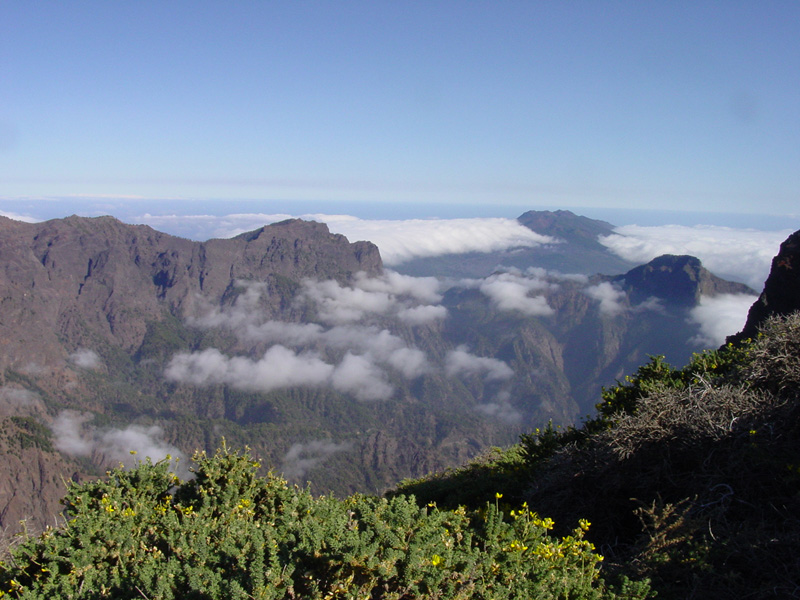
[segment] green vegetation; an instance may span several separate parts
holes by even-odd
[[[168,470],[168,463],[144,463],[131,471],[115,470],[104,480],[73,486],[65,499],[68,523],[12,548],[9,563],[0,565],[0,593],[13,598],[193,598],[197,599],[274,598],[510,598],[528,599],[587,598],[644,598],[648,585],[626,581],[612,590],[600,576],[601,558],[584,536],[590,524],[582,520],[571,534],[558,538],[549,534],[554,523],[524,507],[512,511],[500,504],[500,494],[478,510],[440,510],[434,505],[419,507],[412,497],[386,499],[357,495],[341,500],[330,497],[315,498],[306,490],[288,486],[283,479],[270,475],[263,479],[255,474],[260,465],[248,456],[223,449],[214,456],[196,455],[195,478],[181,484]]]
[[[800,350],[800,313],[767,321],[759,338],[696,355],[683,369],[675,369],[658,356],[604,393],[596,416],[579,427],[558,428],[551,425],[521,437],[520,444],[454,471],[404,483],[393,493],[415,494],[420,502],[435,500],[442,506],[485,503],[492,491],[479,482],[488,481],[514,503],[525,502],[566,529],[585,517],[595,523],[587,537],[604,550],[606,572],[650,579],[660,598],[792,598],[800,588]]]
[[[16,426],[16,433],[14,437],[22,448],[37,447],[46,452],[54,452],[51,440],[52,436],[50,429],[43,425],[38,421],[31,417],[13,416],[8,419]]]

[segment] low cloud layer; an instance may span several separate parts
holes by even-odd
[[[360,240],[372,241],[378,246],[385,264],[396,265],[417,258],[469,252],[491,252],[520,247],[533,247],[556,242],[553,238],[538,234],[520,224],[516,219],[498,218],[384,220],[366,220],[343,216],[317,215],[322,221],[327,223],[332,231],[346,235],[351,241]]]
[[[706,268],[718,276],[746,283],[759,292],[769,272],[772,258],[777,254],[780,245],[792,231],[762,231],[711,226],[696,226],[692,227],[675,225],[648,227],[629,225],[614,229],[616,234],[600,238],[600,242],[622,258],[639,263],[645,263],[662,254],[692,255],[700,259]]]
[[[220,384],[229,385],[237,389],[268,392],[273,390],[298,386],[309,387],[319,386],[329,382],[334,370],[333,366],[326,363],[312,353],[298,354],[282,345],[274,345],[260,359],[255,360],[245,357],[229,357],[214,348],[192,353],[178,353],[172,358],[165,371],[165,375],[168,380],[199,386]]]
[[[517,311],[528,316],[550,316],[554,314],[554,310],[549,306],[544,295],[533,295],[537,292],[558,289],[558,285],[549,282],[537,276],[525,276],[517,272],[508,272],[495,274],[483,280],[478,286],[481,292],[486,295],[497,309],[503,311]]]
[[[202,328],[221,327],[229,330],[245,344],[272,344],[259,359],[226,356],[216,349],[176,354],[166,368],[165,375],[169,380],[194,385],[229,385],[250,391],[269,391],[294,387],[329,387],[362,400],[384,400],[392,396],[395,387],[389,382],[393,375],[413,379],[430,371],[429,361],[424,353],[377,323],[388,318],[413,326],[427,324],[446,318],[447,312],[443,306],[424,303],[440,301],[439,284],[434,278],[415,278],[388,272],[376,279],[358,275],[351,286],[344,286],[334,281],[305,281],[296,299],[298,303],[309,307],[320,323],[292,323],[268,319],[260,303],[267,290],[263,283],[239,282],[245,289],[230,307],[208,309],[204,314],[190,320],[190,324]],[[376,324],[368,324],[371,318],[377,319]]]
[[[293,482],[301,483],[306,474],[334,454],[348,450],[353,446],[349,442],[337,443],[330,440],[314,440],[306,443],[296,443],[292,445],[283,458],[281,467],[284,477]]]
[[[397,265],[415,258],[467,252],[486,252],[507,250],[519,247],[533,247],[558,241],[529,230],[514,219],[496,218],[387,220],[362,219],[346,215],[307,214],[294,216],[326,223],[332,232],[344,234],[351,241],[368,240],[378,245],[386,265]],[[792,230],[767,231],[700,225],[691,227],[680,225],[649,226],[627,225],[616,228],[616,234],[599,239],[616,255],[636,263],[645,263],[662,254],[689,254],[700,258],[706,267],[719,276],[744,282],[759,292],[768,273],[771,259]],[[288,214],[259,214],[247,213],[222,216],[202,215],[144,215],[131,220],[148,224],[157,229],[192,239],[226,238],[292,217]]]
[[[41,221],[41,220],[29,216],[7,211],[0,210],[0,216],[19,221],[27,223],[36,223]]]
[[[351,395],[361,401],[386,400],[392,396],[395,388],[390,384],[385,370],[376,361],[376,356],[368,354],[356,355],[348,351],[337,365],[329,364],[312,352],[298,353],[281,345],[272,345],[259,360],[241,356],[229,357],[212,348],[200,352],[176,354],[165,369],[165,376],[168,380],[198,386],[227,385],[239,390],[266,392],[282,389],[302,387],[330,387],[341,393]],[[408,350],[410,370],[425,362]],[[402,361],[398,359],[398,371],[404,368]],[[394,357],[390,354],[386,357],[389,361]]]
[[[713,297],[702,296],[697,306],[691,310],[690,320],[700,326],[700,333],[690,341],[703,347],[718,347],[724,343],[727,336],[737,333],[744,327],[748,312],[753,303],[757,300],[757,296],[738,294],[726,294]]]
[[[26,416],[36,414],[41,414],[45,413],[45,406],[40,396],[35,392],[25,389],[15,387],[11,385],[0,386],[0,417],[22,415]]]
[[[297,301],[312,303],[316,311],[317,319],[327,324],[341,324],[358,322],[369,316],[398,316],[403,313],[410,323],[421,324],[443,318],[447,315],[444,307],[434,305],[442,300],[439,291],[440,283],[435,278],[405,276],[392,271],[388,271],[378,277],[368,277],[362,273],[358,274],[351,285],[345,286],[333,280],[319,281],[305,280]],[[413,311],[422,307],[426,309]]]
[[[510,379],[514,373],[510,366],[501,360],[489,357],[482,357],[471,354],[466,346],[461,346],[447,353],[445,364],[447,375],[451,377],[463,375],[474,375],[482,377],[488,381],[500,381]]]
[[[600,313],[606,316],[616,316],[622,313],[626,310],[626,294],[621,290],[612,285],[610,282],[602,282],[602,283],[585,288],[584,293],[600,303]]]
[[[92,350],[88,349],[80,349],[69,355],[68,360],[74,365],[81,368],[91,370],[97,369],[102,366],[102,362],[98,354]]]
[[[553,238],[538,234],[523,226],[516,219],[496,218],[382,220],[362,219],[346,215],[306,214],[298,218],[326,223],[332,232],[343,234],[351,241],[367,240],[376,244],[386,265],[397,265],[415,258],[436,256],[455,253],[500,251],[520,247],[532,247],[555,242]],[[176,235],[202,241],[212,238],[227,238],[290,218],[289,214],[232,214],[226,216],[196,215],[192,216],[172,215],[162,216],[144,215],[133,220]]]
[[[109,466],[115,466],[122,464],[129,468],[139,461],[149,457],[154,462],[162,460],[169,456],[174,460],[181,460],[177,464],[179,468],[178,475],[184,477],[188,475],[186,462],[180,450],[163,440],[163,430],[156,426],[147,427],[134,424],[123,429],[113,428],[98,428],[89,424],[93,417],[90,413],[82,413],[64,409],[53,421],[50,427],[54,436],[54,446],[60,451],[72,456],[94,458]]]

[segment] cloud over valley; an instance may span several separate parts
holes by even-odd
[[[54,446],[60,451],[71,456],[80,457],[90,457],[105,466],[114,467],[121,464],[127,467],[133,466],[142,459],[149,458],[154,462],[170,457],[177,462],[178,475],[184,477],[189,476],[182,451],[165,441],[163,430],[157,426],[130,425],[124,428],[98,427],[91,424],[93,417],[92,413],[83,413],[71,410],[63,410],[53,420],[50,426],[54,440]]]
[[[692,255],[700,259],[705,267],[718,276],[746,283],[756,291],[760,291],[769,272],[771,261],[778,251],[780,245],[792,231],[763,231],[699,225],[693,227],[678,225],[650,226],[627,225],[615,228],[615,234],[599,238],[600,242],[622,258],[637,263],[645,263],[662,254]]]
[[[293,218],[318,221],[327,224],[331,232],[345,235],[351,241],[367,240],[379,246],[384,263],[389,266],[398,265],[413,259],[451,254],[474,252],[490,252],[522,247],[534,247],[558,242],[553,238],[536,233],[520,224],[516,219],[502,218],[419,219],[391,220],[362,219],[348,215],[314,214],[295,215],[250,213],[220,216],[204,215],[142,215],[131,220],[168,232],[201,241],[213,238],[226,238],[257,229],[265,225]]]

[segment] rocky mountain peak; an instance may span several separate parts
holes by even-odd
[[[695,256],[684,255],[662,255],[645,264],[630,270],[626,273],[613,279],[613,281],[628,291],[633,302],[641,302],[651,297],[659,298],[681,306],[694,306],[702,296],[712,296],[723,294],[755,293],[752,289],[743,284],[724,280],[710,273]]]
[[[800,229],[789,236],[781,245],[778,253],[773,259],[770,272],[765,283],[764,289],[757,301],[751,307],[744,329],[738,334],[730,339],[734,341],[755,336],[763,322],[769,317],[775,315],[785,315],[800,310]]]
[[[279,276],[298,282],[305,278],[346,280],[357,272],[380,273],[383,267],[377,247],[367,241],[350,244],[344,236],[331,234],[325,224],[294,220],[272,225],[229,239],[219,239],[201,243],[160,233],[145,225],[128,225],[113,217],[88,218],[74,216],[38,223],[22,223],[4,219],[0,223],[0,311],[0,367],[16,367],[33,362],[49,365],[63,363],[64,357],[77,347],[103,342],[117,344],[128,350],[140,345],[149,322],[163,318],[165,311],[181,318],[190,314],[199,294],[217,303],[237,280],[265,281]]]

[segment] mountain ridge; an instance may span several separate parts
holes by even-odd
[[[0,466],[0,523],[7,528],[28,513],[41,525],[56,513],[61,491],[48,464],[68,478],[99,474],[122,454],[112,442],[136,436],[154,448],[190,453],[197,448],[213,451],[222,435],[232,443],[251,446],[269,464],[313,482],[319,492],[379,491],[397,480],[463,463],[487,446],[513,444],[520,432],[549,420],[571,423],[593,406],[599,387],[615,380],[662,346],[683,361],[697,327],[687,321],[687,305],[641,307],[607,276],[566,276],[537,267],[496,272],[483,279],[444,290],[436,280],[407,278],[383,268],[378,247],[330,233],[326,225],[290,219],[227,239],[194,242],[109,218],[70,217],[37,224],[0,221],[0,262],[0,363],[6,409],[0,452],[27,458]],[[35,479],[45,472],[44,503],[21,496],[10,482]]]

